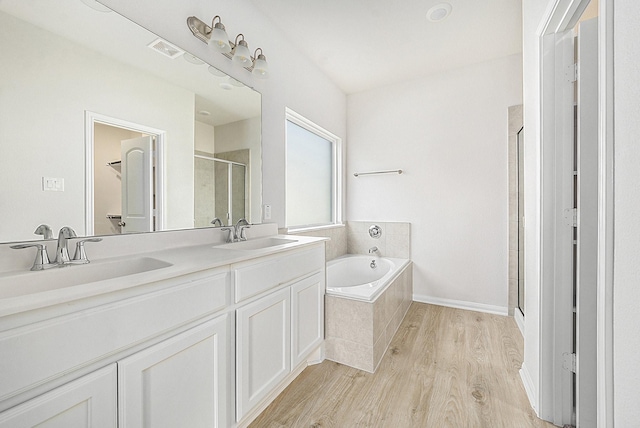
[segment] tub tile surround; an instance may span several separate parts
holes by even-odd
[[[376,246],[379,251],[377,255],[384,257],[411,259],[410,232],[411,223],[405,222],[354,221],[347,221],[347,252],[350,254],[368,254],[369,248]],[[380,238],[376,239],[370,237],[368,231],[370,226],[374,224],[380,226],[382,230],[382,234]]]
[[[329,239],[329,241],[325,241],[326,260],[329,261],[341,256],[347,254],[347,229],[346,225],[337,225],[335,226],[303,232],[288,232],[285,230],[281,230],[280,233],[286,233],[297,236],[320,237]]]
[[[327,359],[372,373],[375,371],[405,315],[411,303],[413,291],[412,282],[412,267],[411,262],[386,290],[373,302],[364,302],[327,295],[325,297],[325,350]]]

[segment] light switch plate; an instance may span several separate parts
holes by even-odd
[[[42,183],[43,191],[64,191],[64,179],[62,178],[42,177]]]

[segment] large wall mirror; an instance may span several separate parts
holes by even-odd
[[[61,226],[71,226],[79,236],[209,227],[217,217],[224,226],[245,217],[254,224],[261,220],[261,98],[260,94],[125,18],[97,4],[90,8],[81,0],[2,0],[0,4],[0,51],[3,55],[0,70],[0,195],[0,243],[39,239],[33,232],[40,223],[50,224],[55,233]]]

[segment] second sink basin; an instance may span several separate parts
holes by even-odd
[[[241,250],[256,250],[288,244],[297,242],[297,240],[288,238],[272,237],[267,237],[265,238],[260,238],[237,242],[219,245],[215,248],[223,248]]]
[[[158,259],[146,257],[94,262],[81,265],[69,265],[62,267],[55,267],[42,271],[28,271],[0,277],[0,299],[22,296],[105,280],[141,273],[172,266],[172,264]]]

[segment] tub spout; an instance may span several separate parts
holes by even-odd
[[[369,248],[368,252],[369,254],[376,253],[379,251],[377,247],[378,246],[374,246],[370,248]]]

